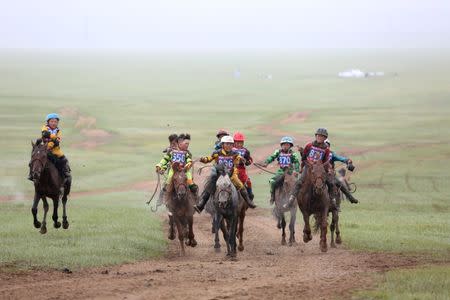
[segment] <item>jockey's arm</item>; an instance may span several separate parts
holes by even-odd
[[[201,162],[206,164],[207,163],[211,162],[217,158],[218,156],[218,155],[215,151],[212,155],[203,157],[201,158],[200,159]]]
[[[292,156],[293,164],[295,173],[296,172],[300,172],[300,162],[298,154],[294,152]]]
[[[171,160],[171,158],[169,154],[165,154],[161,160],[156,166],[158,169],[158,167],[162,170],[167,170],[169,163]]]
[[[267,158],[265,161],[265,165],[267,165],[271,163],[276,159],[278,158],[280,152],[278,148],[277,150],[275,150],[273,154],[268,157]]]
[[[334,152],[332,152],[332,161],[336,161],[344,163],[348,163],[349,162],[349,158],[345,157],[346,156],[341,156],[337,154]]]

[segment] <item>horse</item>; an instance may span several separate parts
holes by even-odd
[[[197,247],[197,242],[193,230],[193,220],[194,210],[193,205],[196,203],[195,196],[188,187],[186,175],[182,166],[176,162],[172,166],[174,172],[171,183],[168,187],[167,207],[169,211],[169,223],[171,227],[171,232],[173,232],[173,225],[175,225],[177,229],[177,233],[181,248],[181,256],[185,255],[185,246]]]
[[[240,196],[237,190],[231,181],[227,168],[223,164],[215,165],[218,177],[216,181],[214,193],[211,200],[214,208],[214,222],[215,242],[214,247],[217,252],[220,248],[219,237],[219,229],[222,231],[223,237],[226,242],[227,248],[227,256],[234,258],[237,254],[236,249],[237,245],[236,242],[238,222],[240,213],[245,207],[243,203],[244,201]],[[242,231],[239,235],[242,239],[243,226]],[[243,225],[243,218],[242,220],[242,227]],[[241,249],[243,250],[243,245],[242,245]]]
[[[286,227],[285,212],[290,212],[290,218],[289,229],[290,233],[289,242],[289,247],[296,243],[295,236],[295,225],[296,219],[297,207],[294,202],[290,203],[289,198],[294,188],[296,179],[294,175],[286,168],[280,180],[281,187],[276,188],[275,193],[275,205],[272,212],[274,216],[277,220],[277,227],[282,230],[282,236],[281,245],[286,245],[286,236],[285,229]]]
[[[330,225],[331,241],[330,245],[332,248],[336,248],[336,244],[341,244],[342,242],[339,225],[339,211],[334,207],[330,207],[330,211],[332,215],[332,221]],[[337,172],[341,175],[338,177],[333,176],[332,180],[339,180],[340,184],[345,186],[350,191],[350,186],[348,182],[345,177],[345,169],[341,169]],[[336,191],[334,191],[335,198],[337,207],[340,207],[340,205],[345,196],[344,196],[343,192],[336,188],[336,184],[334,184]],[[336,238],[334,238],[334,234],[336,234]]]
[[[325,168],[326,163],[318,162],[311,163],[313,162],[306,161],[306,168],[302,171],[306,172],[297,201],[303,216],[304,221],[303,240],[306,243],[312,240],[311,230],[309,222],[309,217],[313,214],[315,218],[315,229],[317,232],[320,228],[320,248],[322,252],[327,252],[327,246],[326,238],[327,230],[327,218],[330,205],[330,200],[328,188],[326,183],[327,175]]]
[[[59,199],[62,193],[63,216],[62,229],[68,229],[69,227],[66,210],[66,206],[71,187],[71,179],[65,180],[58,170],[53,162],[49,158],[50,153],[47,147],[47,143],[43,143],[41,139],[37,139],[36,143],[32,142],[32,149],[30,165],[32,179],[33,181],[35,190],[33,203],[31,211],[33,216],[35,228],[40,228],[40,233],[44,235],[47,231],[46,223],[47,213],[49,209],[49,205],[46,197],[53,199],[53,213],[52,217],[55,228],[60,228],[61,224],[58,220],[58,211]],[[42,223],[38,221],[37,217],[38,205],[41,198],[43,202],[44,214]]]

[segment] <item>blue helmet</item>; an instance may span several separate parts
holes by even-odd
[[[59,122],[59,115],[56,113],[51,113],[47,115],[46,119],[47,123],[50,119],[57,119]]]
[[[293,138],[289,136],[285,136],[284,138],[283,136],[280,142],[280,144],[289,143],[293,146],[294,144],[294,140]]]

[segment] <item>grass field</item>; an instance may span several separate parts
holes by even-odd
[[[344,204],[342,213],[343,235],[346,246],[356,250],[393,252],[429,256],[448,263],[450,256],[450,145],[450,84],[450,56],[444,52],[419,50],[348,50],[306,52],[243,53],[165,54],[122,53],[108,54],[96,53],[6,52],[0,53],[0,127],[1,143],[0,196],[10,201],[0,201],[0,263],[20,267],[80,267],[120,263],[162,254],[166,244],[159,219],[143,206],[150,192],[132,191],[77,196],[69,202],[70,231],[50,229],[46,236],[42,236],[33,228],[30,210],[32,185],[25,180],[30,151],[30,140],[37,137],[45,114],[55,111],[62,112],[63,148],[70,160],[74,178],[73,191],[91,191],[131,186],[137,182],[156,179],[153,170],[170,133],[189,131],[193,136],[191,149],[196,157],[210,153],[217,128],[239,129],[247,134],[249,149],[276,142],[278,138],[257,126],[286,118],[290,112],[304,111],[309,113],[305,122],[275,126],[280,129],[310,136],[318,126],[329,127],[334,150],[351,155],[358,169],[351,179],[358,184],[357,196],[362,202],[357,205]],[[407,280],[411,273],[417,278],[435,276],[436,288],[449,283],[443,274],[448,274],[448,267],[387,273],[387,280]],[[385,77],[362,79],[339,79],[336,72],[350,68],[385,71]],[[263,174],[253,177],[257,201],[260,206],[267,207],[268,176]],[[373,296],[391,298],[391,292],[401,296],[404,292],[384,284]],[[422,286],[412,283],[407,293],[422,292]],[[95,120],[95,132],[79,118]],[[95,147],[80,147],[85,140],[100,144]],[[233,78],[233,71],[241,70],[241,79]],[[273,80],[264,79],[267,74],[273,74]]]

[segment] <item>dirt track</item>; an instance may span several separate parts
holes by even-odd
[[[342,246],[337,249],[329,249],[328,253],[320,253],[317,235],[308,245],[302,242],[301,219],[297,219],[296,233],[298,244],[292,247],[280,245],[281,235],[273,220],[264,209],[258,208],[254,211],[249,211],[245,226],[245,251],[238,254],[238,261],[231,261],[225,258],[224,246],[221,253],[216,253],[212,247],[213,242],[210,230],[210,219],[208,215],[196,216],[194,229],[198,243],[197,248],[188,248],[186,257],[179,257],[179,241],[170,242],[169,250],[164,258],[107,268],[94,268],[68,274],[57,271],[48,271],[36,270],[19,273],[0,272],[0,299],[10,298],[17,299],[29,298],[38,299],[78,299],[91,298],[104,299],[108,298],[131,299],[254,299],[315,299],[348,298],[355,289],[366,289],[372,287],[372,274],[395,268],[418,265],[417,259],[385,254],[358,253],[347,250]],[[255,150],[253,154],[255,161],[259,161],[273,150],[276,145],[270,145]],[[280,122],[304,121],[308,114],[297,113]],[[274,135],[288,134],[275,129],[274,123],[263,127]],[[132,185],[131,189],[149,189],[149,182]],[[297,141],[306,142],[306,137],[298,136]],[[106,191],[93,191],[93,193],[101,193]],[[345,229],[343,235],[345,245]]]
[[[225,258],[224,246],[221,253],[216,253],[212,247],[212,236],[210,232],[210,220],[208,215],[196,216],[195,222],[196,238],[199,244],[196,248],[188,248],[186,257],[179,257],[179,241],[170,242],[168,254],[163,258],[108,268],[94,268],[68,274],[57,271],[31,271],[15,274],[0,272],[0,299],[22,299],[26,298],[41,299],[81,299],[85,298],[152,299],[273,299],[280,296],[284,299],[326,299],[349,296],[355,289],[371,287],[372,281],[371,274],[394,268],[417,265],[416,259],[384,254],[357,253],[343,249],[329,249],[328,253],[320,253],[317,235],[308,245],[301,242],[292,247],[280,246],[280,233],[271,217],[259,215],[264,209],[257,209],[248,216],[245,228],[245,251],[238,254],[238,261],[231,261]],[[297,240],[301,241],[301,227],[297,222]],[[345,231],[343,237],[345,243]]]

